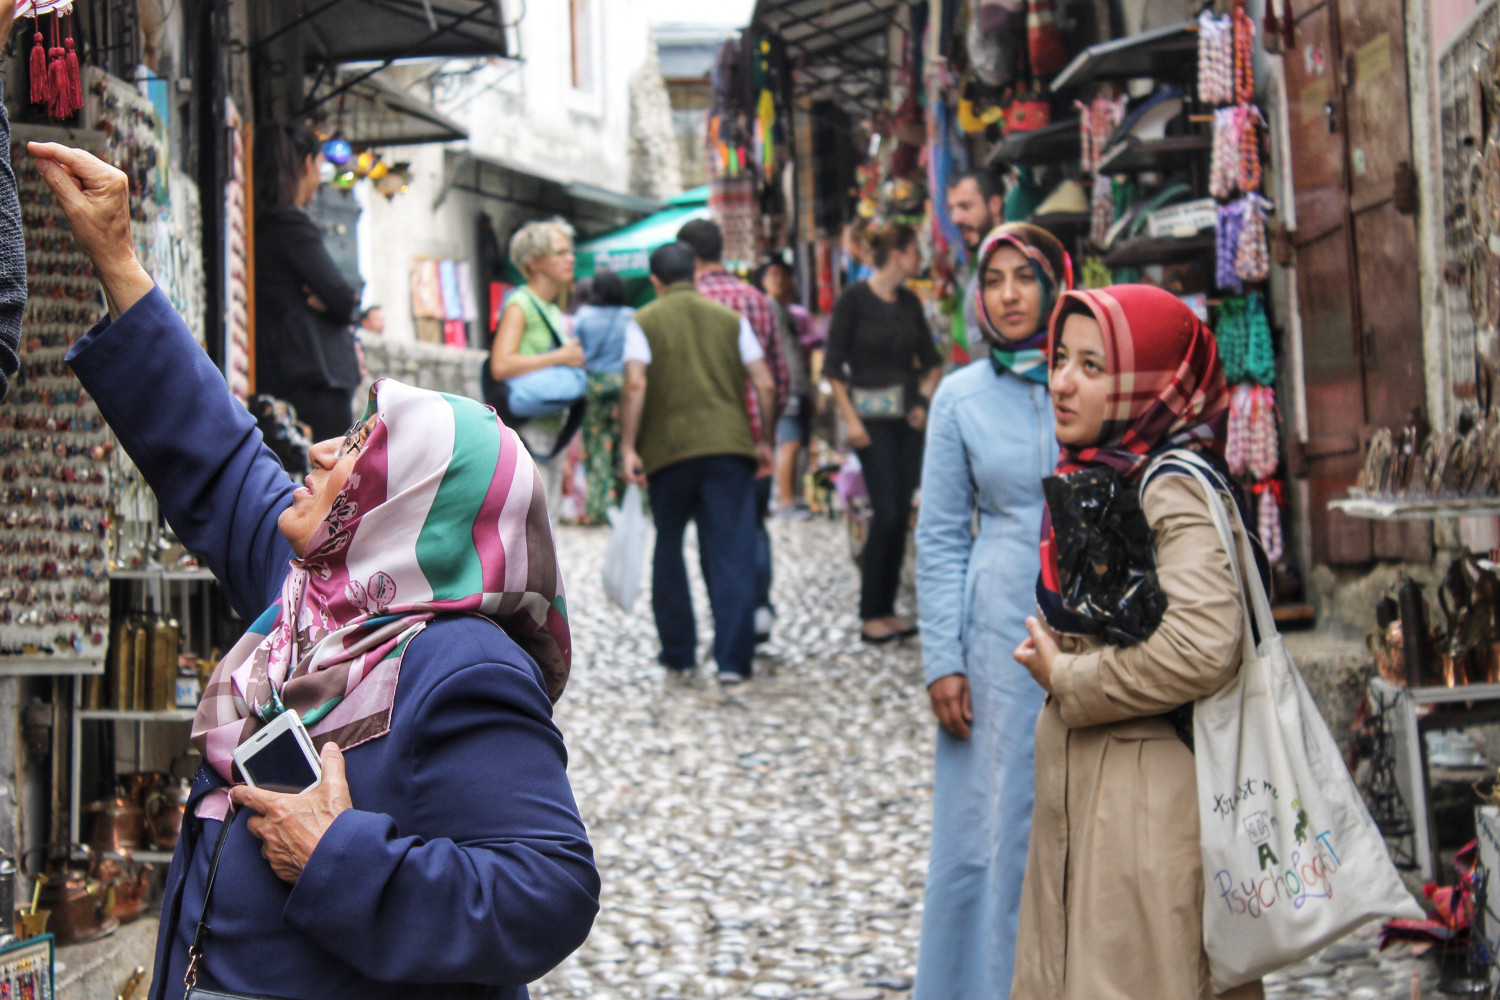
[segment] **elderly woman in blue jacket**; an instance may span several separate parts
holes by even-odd
[[[291,483],[226,385],[132,253],[126,176],[83,151],[34,143],[30,150],[105,288],[110,316],[77,343],[67,358],[155,492],[173,529],[212,568],[241,617],[254,624],[214,670],[192,730],[204,758],[166,883],[152,992],[154,998],[180,998],[188,987],[281,998],[514,998],[583,942],[597,911],[599,879],[565,772],[566,754],[551,711],[566,679],[571,650],[562,587],[536,469],[515,435],[481,404],[384,380],[373,388],[365,415],[345,436],[313,447],[314,470],[300,486]],[[236,746],[284,710],[298,713],[321,753],[322,782],[299,795],[242,785],[231,756]],[[207,878],[223,832],[215,882]],[[193,947],[201,916],[207,936]]]
[[[1042,478],[1051,474],[1057,455],[1044,352],[1048,317],[1059,293],[1072,285],[1070,260],[1058,240],[1035,226],[1014,222],[991,231],[978,250],[975,314],[990,354],[944,379],[933,399],[922,476],[922,500],[917,529],[917,588],[926,682],[939,727],[936,754],[933,834],[914,1000],[1001,1000],[1009,995],[1017,934],[1017,912],[1026,863],[1034,785],[1033,734],[1043,698],[1011,655],[1035,606],[1036,545],[1043,507]]]

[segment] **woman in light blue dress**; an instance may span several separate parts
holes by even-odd
[[[1006,1000],[1011,984],[1020,895],[1026,862],[1034,788],[1033,740],[1043,695],[1011,653],[1027,635],[1023,619],[1034,612],[1043,478],[1053,472],[1057,453],[1044,352],[1048,317],[1060,291],[1072,286],[1071,262],[1058,240],[1035,226],[1016,222],[992,230],[979,249],[975,316],[991,352],[944,379],[933,398],[922,476],[922,499],[916,536],[918,599],[926,683],[940,727],[937,735],[933,835],[914,1000]]]

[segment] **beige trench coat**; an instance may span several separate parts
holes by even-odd
[[[1143,508],[1154,534],[1160,583],[1169,601],[1162,622],[1150,639],[1130,647],[1107,646],[1090,639],[1062,636],[1051,676],[1052,689],[1036,728],[1036,788],[1032,830],[1022,899],[1012,1000],[1208,1000],[1213,997],[1202,939],[1204,892],[1193,756],[1161,714],[1216,691],[1233,678],[1241,659],[1242,611],[1230,564],[1198,482],[1177,474],[1153,479],[1143,496]],[[1239,1000],[1262,997],[1258,981],[1223,995]]]

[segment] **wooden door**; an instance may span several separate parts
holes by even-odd
[[[1373,558],[1422,560],[1431,556],[1431,532],[1426,525],[1376,525],[1327,511],[1327,501],[1343,496],[1358,476],[1365,442],[1375,426],[1402,426],[1424,399],[1416,242],[1413,219],[1398,212],[1394,200],[1397,173],[1411,160],[1402,0],[1329,0],[1297,9],[1296,47],[1286,55],[1297,224],[1294,236],[1303,336],[1303,362],[1309,437],[1294,471],[1310,482],[1308,520],[1315,563],[1360,564]]]

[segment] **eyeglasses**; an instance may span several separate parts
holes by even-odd
[[[354,423],[343,438],[338,453],[338,458],[342,459],[352,454],[357,454],[362,448],[369,425],[368,418],[361,418]]]

